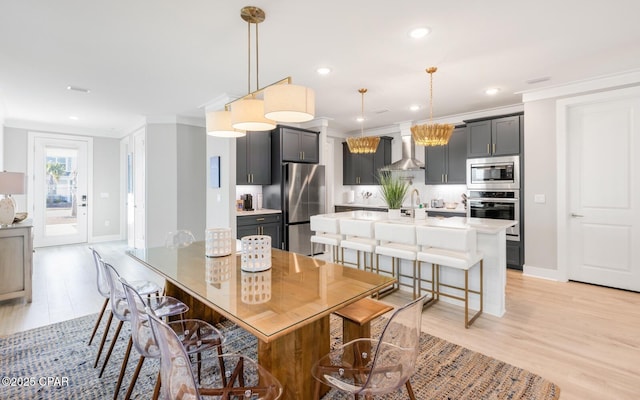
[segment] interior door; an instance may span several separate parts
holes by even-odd
[[[640,153],[640,98],[636,97],[575,105],[568,110],[568,144],[569,158],[568,162],[569,192],[569,279],[619,288],[640,291],[640,249],[638,245],[640,236],[640,163],[636,160]]]
[[[48,136],[36,136],[34,140],[33,183],[34,247],[81,243],[88,242],[88,210],[91,200],[88,195],[88,182],[89,172],[88,164],[89,141],[85,139],[66,139]]]
[[[133,165],[133,200],[134,208],[133,215],[134,221],[133,225],[134,237],[134,244],[135,248],[144,248],[146,244],[146,200],[145,177],[146,170],[145,165],[145,131],[143,130],[134,134]]]

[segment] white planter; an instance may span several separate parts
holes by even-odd
[[[401,216],[401,210],[399,209],[389,209],[388,212],[388,218],[391,219],[399,219]]]

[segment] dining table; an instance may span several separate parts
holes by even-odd
[[[158,247],[127,250],[127,254],[165,279],[165,294],[183,300],[190,308],[186,317],[216,322],[223,318],[228,319],[256,337],[258,363],[271,372],[283,384],[283,399],[313,399],[314,379],[311,374],[311,368],[315,361],[330,351],[330,314],[363,298],[377,294],[395,283],[395,278],[374,273],[275,248],[271,250],[271,268],[257,272],[249,272],[242,269],[241,253],[235,253],[222,257],[206,257],[205,252],[205,241],[182,247]]]

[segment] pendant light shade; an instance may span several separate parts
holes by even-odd
[[[263,100],[251,98],[237,101],[231,104],[231,121],[237,121],[232,123],[233,128],[246,131],[266,131],[275,129],[276,125],[276,122],[264,117],[264,104]]]
[[[221,137],[232,138],[246,136],[245,131],[234,129],[231,123],[231,111],[214,111],[206,113],[206,130],[208,135],[216,137]]]
[[[292,122],[296,123],[309,121],[314,118],[315,110],[315,94],[313,89],[302,86],[290,84],[273,85],[264,89],[264,110],[266,118],[283,122]]]
[[[364,136],[364,95],[367,91],[367,88],[362,88],[357,91],[361,94],[361,118],[362,122],[361,129],[361,136],[357,137],[351,137],[347,138],[347,142],[348,148],[351,153],[360,154],[369,154],[376,153],[380,141],[380,137],[376,136]]]
[[[448,124],[438,124],[432,122],[433,114],[433,74],[437,71],[437,67],[430,67],[425,70],[430,76],[430,110],[429,123],[421,125],[415,125],[411,127],[412,137],[417,145],[426,146],[440,146],[448,144],[448,142],[454,130],[454,125]]]

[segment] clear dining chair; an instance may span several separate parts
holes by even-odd
[[[103,266],[104,262],[98,251],[94,248],[89,248],[91,249],[96,271],[96,283],[98,292],[104,299],[102,309],[95,324],[89,340],[88,345],[91,345],[104,314],[108,312],[109,314],[94,364],[94,369],[97,365],[106,341],[113,317],[111,311],[106,309],[110,298],[110,290]],[[131,283],[142,296],[159,295],[162,289],[156,284],[151,281],[132,281]]]
[[[281,397],[283,389],[279,381],[268,371],[246,356],[230,353],[221,355],[217,357],[222,363],[213,363],[214,369],[207,375],[212,382],[207,382],[206,387],[199,387],[196,383],[189,357],[176,333],[163,321],[148,311],[150,325],[160,351],[161,382],[161,395],[163,399],[188,399],[201,400],[204,396],[219,399],[238,399],[275,400]],[[220,365],[224,365],[225,371],[220,371]]]
[[[120,282],[120,277],[116,269],[108,263],[104,262],[103,265],[104,275],[109,285],[110,293],[111,312],[119,321],[110,346],[104,360],[99,376],[101,379],[119,336],[123,323],[131,320],[131,313],[123,286]],[[181,315],[188,311],[189,307],[182,302],[174,298],[167,296],[156,296],[148,298],[145,302],[156,314],[161,317],[167,317]],[[114,400],[116,399],[122,382],[133,343],[130,335],[114,393]]]
[[[129,399],[134,389],[140,371],[146,358],[160,359],[160,353],[149,324],[145,299],[124,278],[120,277],[120,281],[124,288],[130,312],[131,334],[134,347],[141,354],[126,394],[124,399]],[[194,319],[185,319],[167,323],[177,335],[188,354],[197,354],[198,368],[198,380],[200,381],[201,352],[216,348],[219,355],[222,355],[222,345],[225,339],[221,332],[213,326],[205,321]]]
[[[188,247],[196,241],[194,236],[191,231],[187,230],[179,230],[170,232],[166,235],[165,240],[165,247],[170,248],[181,248]]]
[[[414,373],[419,347],[422,312],[425,296],[422,296],[395,311],[387,323],[379,339],[359,338],[344,344],[323,357],[314,364],[311,373],[316,380],[315,393],[315,399],[319,399],[321,383],[353,395],[356,400],[363,395],[367,400],[374,396],[394,392],[404,385],[411,400],[415,400],[415,396],[410,383],[410,378]]]

